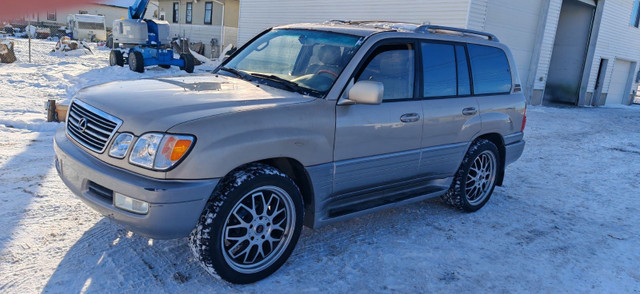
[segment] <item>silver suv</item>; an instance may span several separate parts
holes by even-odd
[[[233,283],[250,283],[264,278],[278,269],[290,255],[300,235],[302,224],[314,228],[369,212],[440,196],[448,204],[465,211],[476,211],[487,203],[495,187],[503,182],[505,167],[519,158],[524,148],[525,102],[511,52],[491,34],[454,28],[402,23],[332,21],[320,24],[299,24],[272,28],[258,35],[219,66],[213,74],[110,83],[81,90],[71,103],[66,126],[55,134],[56,167],[65,184],[88,205],[138,234],[159,239],[189,237],[192,251],[207,271]]]

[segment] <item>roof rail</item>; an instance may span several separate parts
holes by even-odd
[[[434,31],[438,30],[441,31],[445,31],[460,32],[458,33],[477,35],[487,37],[491,41],[499,42],[499,39],[495,35],[488,33],[474,30],[464,29],[452,27],[432,25],[423,25],[418,27],[415,31],[425,33],[431,33],[430,31]]]

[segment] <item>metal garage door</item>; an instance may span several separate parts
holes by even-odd
[[[620,60],[616,60],[614,66],[608,93],[606,100],[606,105],[610,105],[626,103],[630,92],[627,86],[628,79],[631,66],[631,63],[626,61]]]

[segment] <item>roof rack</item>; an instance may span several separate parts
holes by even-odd
[[[432,33],[429,31],[445,31],[460,32],[458,33],[477,35],[487,37],[491,41],[499,42],[498,38],[494,35],[489,33],[473,30],[457,28],[453,27],[442,26],[432,25],[423,25],[418,27],[415,31],[425,33]]]
[[[333,22],[349,24],[357,25],[360,24],[382,23],[397,24],[404,24],[417,25],[419,26],[420,24],[408,22],[400,21],[379,20],[354,20],[356,21],[348,20],[341,20],[333,19],[335,20],[330,20],[327,22]]]

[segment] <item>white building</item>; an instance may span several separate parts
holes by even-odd
[[[202,42],[205,48],[204,55],[210,58],[217,58],[224,47],[230,45],[237,46],[239,0],[159,0],[159,19],[168,21],[170,25],[170,33],[171,37],[187,37],[191,43]]]
[[[565,103],[579,105],[629,104],[637,86],[636,75],[638,62],[640,58],[639,0],[416,0],[394,1],[372,0],[327,0],[323,1],[307,0],[240,0],[238,43],[243,44],[261,31],[269,27],[283,24],[301,22],[320,22],[331,19],[352,20],[386,20],[436,24],[480,30],[493,33],[512,50],[526,95],[530,102],[535,105],[545,102]]]
[[[73,14],[80,14],[101,15],[105,17],[106,30],[111,30],[112,24],[114,20],[128,17],[128,7],[134,4],[135,0],[90,0],[84,5],[68,7],[35,13],[26,17],[25,20],[29,20],[43,26],[67,26],[67,16]],[[144,18],[155,18],[157,15],[158,5],[157,1],[151,1],[148,7]]]

